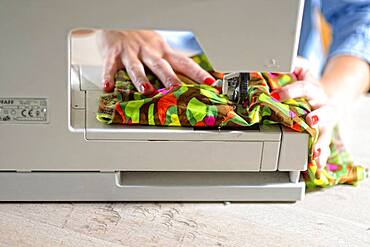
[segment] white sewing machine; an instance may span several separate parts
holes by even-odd
[[[81,28],[179,30],[193,32],[216,70],[222,72],[237,72],[260,71],[287,72],[292,70],[292,64],[296,54],[303,6],[303,0],[281,0],[277,1],[261,0],[161,0],[59,1],[37,0],[1,0],[0,12],[0,201],[245,201],[294,201],[304,198],[305,184],[299,180],[300,172],[306,169],[308,154],[308,134],[297,133],[279,126],[264,127],[254,130],[196,130],[189,128],[166,128],[107,126],[96,120],[97,101],[101,91],[90,79],[96,72],[88,66],[71,64],[71,31]]]

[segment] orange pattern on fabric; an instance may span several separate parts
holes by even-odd
[[[169,93],[171,94],[164,95],[158,102],[157,108],[158,116],[159,119],[162,125],[164,125],[166,120],[166,116],[167,110],[170,106],[177,106],[177,100],[173,93]]]
[[[206,125],[204,122],[200,121],[196,123],[195,126],[198,127],[205,127]]]
[[[120,115],[122,119],[122,123],[125,124],[126,122],[125,113],[124,115],[123,109],[122,109],[120,104],[118,103],[116,103],[116,107],[115,105],[116,110]]]

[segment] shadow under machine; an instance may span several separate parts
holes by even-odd
[[[0,111],[0,201],[295,201],[303,198],[305,186],[299,179],[300,172],[306,169],[308,154],[308,134],[291,131],[281,126],[260,126],[255,129],[243,130],[198,130],[193,128],[108,126],[96,121],[96,113],[101,89],[96,85],[100,80],[101,68],[79,64],[71,64],[71,31],[81,28],[90,28],[120,30],[142,29],[192,31],[215,69],[221,72],[249,72],[253,71],[290,72],[297,50],[303,4],[302,0],[282,0],[278,1],[258,0],[200,0],[177,1],[172,0],[100,1],[77,1],[67,0],[60,2],[41,0],[34,1],[16,0],[3,3],[0,9]]]

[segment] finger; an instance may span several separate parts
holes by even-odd
[[[154,88],[149,81],[145,74],[144,66],[136,56],[127,52],[123,57],[122,55],[122,60],[123,64],[125,67],[129,76],[137,90],[141,93],[145,95],[152,95],[155,90]]]
[[[294,62],[295,68],[293,74],[296,76],[297,80],[303,80],[305,79],[305,75],[308,73],[309,69],[309,64],[308,60],[301,57],[296,57],[296,58]]]
[[[310,126],[314,128],[318,128],[319,132],[319,137],[317,141],[314,145],[313,159],[315,159],[319,169],[323,169],[326,165],[328,158],[330,155],[330,144],[333,132],[334,126],[336,125],[338,117],[337,118],[338,112],[337,114],[336,108],[329,105],[325,105],[325,106],[313,111],[306,116],[306,121]]]
[[[313,128],[317,128],[327,126],[334,127],[338,120],[338,114],[339,114],[335,107],[333,107],[329,105],[325,105],[309,113],[306,117],[306,121],[309,126]]]
[[[324,92],[319,85],[309,81],[297,81],[297,82],[287,85],[279,89],[272,91],[270,95],[280,101],[285,101],[289,99],[291,99],[303,97],[308,99],[313,105],[310,105],[315,108],[316,108],[324,104],[327,100],[327,98]]]
[[[171,52],[165,57],[174,70],[190,78],[199,83],[204,83],[210,85],[211,85],[216,81],[213,77],[190,58],[180,53],[176,52]]]
[[[158,77],[165,87],[176,86],[182,85],[181,84],[181,82],[176,75],[171,66],[166,60],[156,55],[153,55],[148,53],[142,56],[142,60],[149,69]]]
[[[123,68],[123,65],[119,58],[116,55],[110,54],[104,58],[103,73],[103,90],[106,92],[112,92],[114,88],[114,76],[115,74],[118,70],[119,69]]]
[[[317,141],[314,145],[314,157],[313,157],[316,161],[317,165],[320,170],[324,168],[330,155],[330,146],[332,135],[333,128],[328,126],[325,127],[321,128],[320,129],[320,133],[319,137]]]
[[[301,57],[296,57],[295,62],[295,69],[293,73],[298,81],[305,80],[317,80],[311,72],[310,65],[309,61],[308,60]]]

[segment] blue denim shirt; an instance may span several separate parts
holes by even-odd
[[[370,0],[306,0],[304,10],[298,54],[308,59],[316,72],[317,76],[320,73],[327,60],[334,56],[341,55],[351,55],[356,56],[370,63]],[[332,28],[333,35],[329,53],[326,58],[323,52],[314,14],[314,10],[320,10]]]

